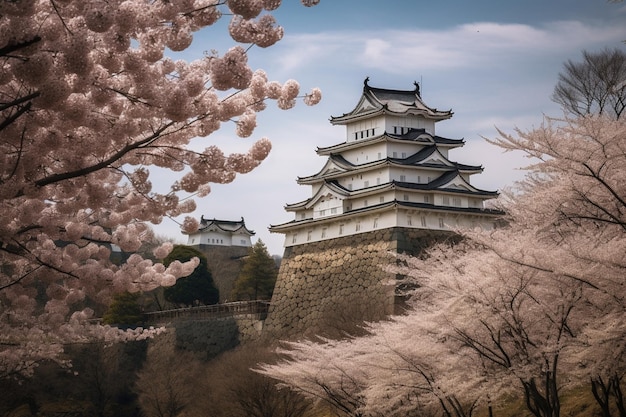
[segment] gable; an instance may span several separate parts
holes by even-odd
[[[437,188],[444,189],[450,189],[469,192],[478,192],[479,190],[474,187],[467,182],[461,175],[457,174],[456,176],[446,183]]]
[[[454,164],[447,159],[437,148],[431,155],[425,158],[422,162],[423,163],[427,163],[448,166],[453,166]]]

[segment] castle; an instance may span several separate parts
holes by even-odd
[[[464,139],[449,139],[435,134],[435,123],[452,118],[453,113],[429,107],[422,100],[418,83],[413,90],[395,90],[371,87],[365,79],[362,95],[352,111],[330,119],[331,124],[345,126],[345,140],[335,145],[317,149],[317,154],[326,157],[325,165],[316,174],[297,178],[297,184],[311,186],[311,197],[303,201],[286,205],[286,210],[294,213],[294,219],[286,223],[270,226],[270,232],[285,234],[285,250],[265,329],[278,337],[295,337],[315,333],[337,320],[337,314],[350,314],[355,318],[376,319],[397,311],[398,304],[393,279],[381,266],[391,261],[388,254],[403,252],[416,255],[434,242],[455,237],[454,229],[458,227],[492,229],[502,213],[485,207],[485,201],[497,197],[497,192],[482,190],[471,185],[470,177],[483,171],[482,167],[455,162],[450,159],[450,151],[464,146]]]

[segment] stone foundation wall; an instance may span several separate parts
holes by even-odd
[[[194,352],[201,360],[209,360],[228,350],[232,349],[242,343],[253,341],[260,339],[263,321],[255,314],[207,319],[185,320],[174,321],[166,326],[167,331],[156,339],[161,343],[171,343],[178,349]]]
[[[457,238],[452,232],[401,228],[391,228],[357,235],[285,248],[269,312],[264,327],[264,337],[272,339],[281,338],[294,339],[316,335],[336,336],[346,331],[353,331],[361,321],[379,320],[394,312],[397,306],[395,294],[396,278],[383,270],[384,265],[394,261],[390,253],[405,253],[416,255],[435,242]]]
[[[242,258],[248,255],[250,247],[225,246],[200,244],[193,247],[202,252],[207,258],[208,267],[211,271],[214,282],[219,291],[219,302],[224,303],[232,300],[231,295],[234,281],[237,279],[242,267]]]

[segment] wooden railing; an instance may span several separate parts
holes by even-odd
[[[145,321],[149,323],[161,323],[166,321],[179,320],[190,320],[208,318],[216,318],[231,317],[245,315],[255,315],[257,319],[261,320],[265,319],[270,305],[269,301],[263,300],[254,300],[252,301],[243,301],[226,303],[204,306],[192,307],[144,313]]]

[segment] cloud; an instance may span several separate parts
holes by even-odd
[[[236,220],[242,216],[273,253],[282,254],[283,235],[268,233],[267,226],[292,220],[293,214],[284,212],[284,206],[310,197],[310,187],[297,185],[296,177],[315,174],[326,161],[315,153],[316,147],[335,144],[345,140],[343,126],[330,126],[328,117],[350,111],[359,99],[363,77],[371,75],[370,85],[387,88],[411,88],[414,80],[423,76],[422,94],[428,105],[455,110],[454,118],[437,125],[437,133],[446,137],[466,139],[467,145],[450,156],[461,163],[484,165],[485,173],[472,177],[472,184],[487,190],[500,189],[523,177],[523,173],[517,169],[530,162],[519,154],[503,153],[501,149],[487,143],[481,136],[496,138],[496,127],[510,133],[516,127],[526,130],[541,123],[543,114],[559,116],[559,107],[549,100],[563,61],[580,57],[580,51],[620,46],[626,35],[626,25],[605,23],[596,25],[572,20],[547,22],[540,25],[476,22],[434,30],[404,30],[377,28],[326,31],[322,33],[288,33],[281,42],[267,50],[250,50],[250,66],[265,69],[271,79],[296,78],[304,91],[315,86],[322,88],[323,100],[318,106],[310,108],[300,104],[288,112],[276,110],[273,102],[259,117],[259,125],[252,137],[268,136],[274,145],[270,156],[258,168],[227,185],[212,185],[212,194],[198,201],[198,210],[193,214]],[[229,151],[246,150],[255,139],[244,140],[233,138],[233,126],[225,125],[223,129],[201,142],[215,143]],[[167,220],[157,228],[159,232],[182,238],[178,226]]]
[[[413,70],[478,68],[482,66],[497,64],[499,60],[525,55],[544,57],[556,52],[561,54],[565,51],[577,52],[583,49],[614,43],[616,38],[626,40],[626,25],[596,26],[576,21],[557,21],[538,26],[522,24],[507,24],[491,22],[479,22],[460,25],[444,30],[377,30],[373,38],[370,30],[325,32],[320,34],[296,34],[286,38],[281,51],[281,64],[291,71],[308,66],[312,62],[327,62],[331,65],[355,64],[396,73],[400,73]]]

